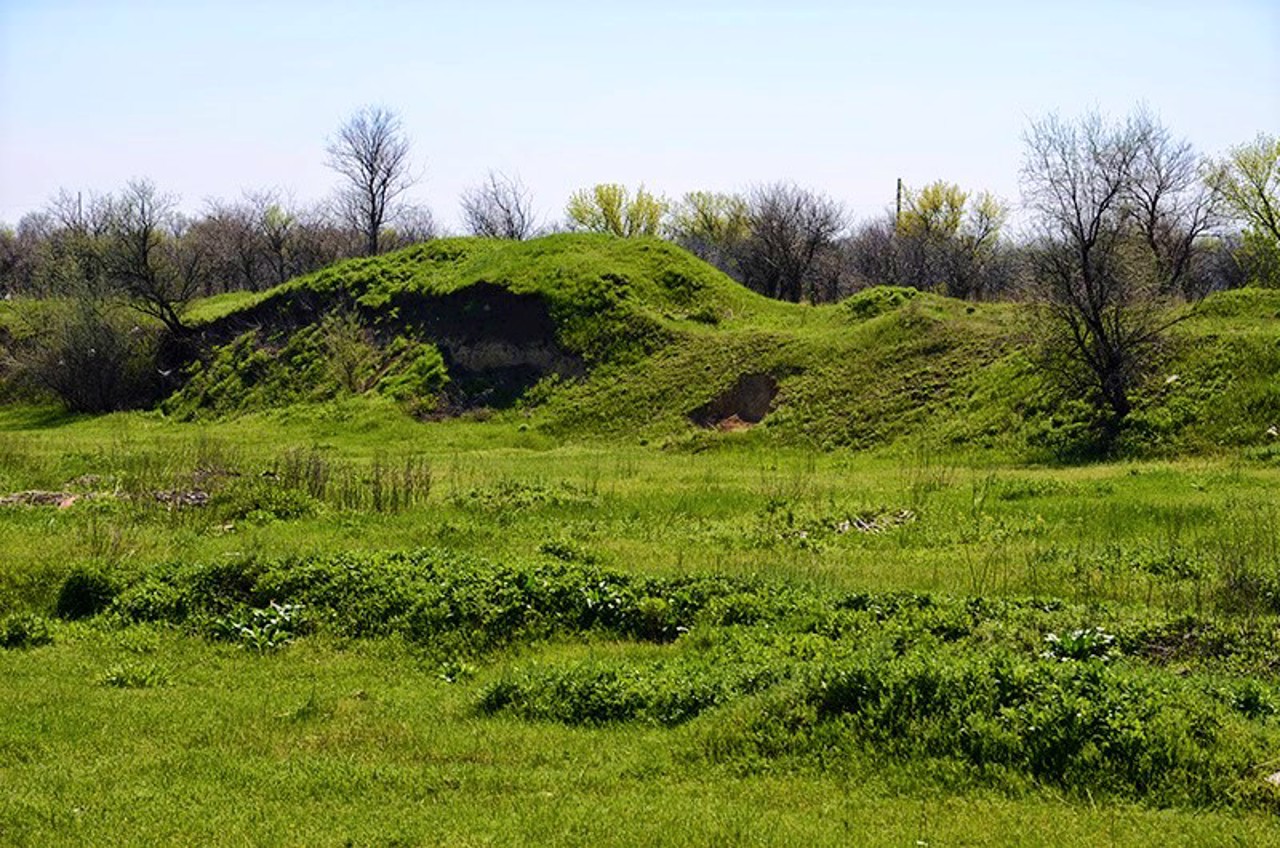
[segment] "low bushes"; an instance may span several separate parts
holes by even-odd
[[[1253,770],[1280,749],[1275,676],[1267,672],[1271,629],[1204,620],[1149,621],[1034,599],[951,599],[919,594],[832,593],[758,580],[718,576],[644,577],[613,571],[549,545],[545,559],[511,566],[441,550],[330,555],[160,567],[111,597],[94,593],[84,573],[68,581],[68,596],[91,598],[79,610],[105,609],[122,622],[165,621],[263,653],[317,630],[346,639],[398,635],[439,665],[441,680],[460,680],[476,672],[472,662],[511,645],[586,635],[654,644],[642,654],[510,668],[483,686],[476,701],[478,711],[588,727],[629,721],[669,727],[689,723],[696,750],[714,760],[835,764],[866,751],[924,764],[938,759],[998,785],[1050,784],[1074,791],[1190,806],[1280,802],[1280,797]],[[1241,677],[1238,657],[1256,657],[1261,665]]]

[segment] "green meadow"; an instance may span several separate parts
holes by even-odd
[[[1212,296],[1187,317],[1112,456],[1090,456],[1081,410],[1052,396],[1027,351],[1025,310],[1015,304],[970,304],[908,289],[873,289],[823,308],[770,302],[658,240],[555,236],[522,244],[447,239],[319,272],[269,292],[197,304],[201,350],[157,408],[93,416],[67,414],[40,396],[19,396],[0,410],[0,844],[24,845],[1280,845],[1280,676],[1275,645],[1280,634],[1280,441],[1266,431],[1280,421],[1280,297],[1248,289]]]

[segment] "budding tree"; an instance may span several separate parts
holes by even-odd
[[[650,193],[642,186],[632,195],[626,187],[618,184],[599,184],[590,189],[580,190],[572,194],[565,209],[571,228],[591,232],[610,233],[621,237],[654,236],[659,234],[663,217],[668,209],[665,200]]]
[[[1230,214],[1245,226],[1240,255],[1253,281],[1280,287],[1280,138],[1261,134],[1253,142],[1234,148],[1224,160],[1216,164],[1210,175],[1210,183]]]

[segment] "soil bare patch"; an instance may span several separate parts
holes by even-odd
[[[772,375],[765,373],[748,373],[740,376],[729,389],[691,412],[688,417],[699,426],[727,430],[740,430],[759,423],[769,412],[778,390],[778,382]]]

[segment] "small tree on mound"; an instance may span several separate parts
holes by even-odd
[[[533,235],[535,227],[531,196],[518,177],[509,177],[491,170],[484,183],[466,190],[460,199],[465,223],[470,234],[482,237],[521,240],[526,239]]]
[[[1099,415],[1103,450],[1108,449],[1133,406],[1132,393],[1154,369],[1170,328],[1183,314],[1173,309],[1199,250],[1199,240],[1213,222],[1211,197],[1199,176],[1198,163],[1189,145],[1175,141],[1150,115],[1140,112],[1121,123],[1112,123],[1093,113],[1074,123],[1050,117],[1032,124],[1026,136],[1027,152],[1023,173],[1024,196],[1038,231],[1032,254],[1042,316],[1038,342],[1048,377],[1067,393],[1088,401]]]
[[[356,112],[339,129],[327,146],[328,166],[345,179],[338,197],[339,213],[363,235],[365,255],[371,256],[380,253],[383,227],[396,216],[398,198],[417,181],[411,169],[409,141],[403,132],[400,118],[395,112],[381,107],[365,107]]]

